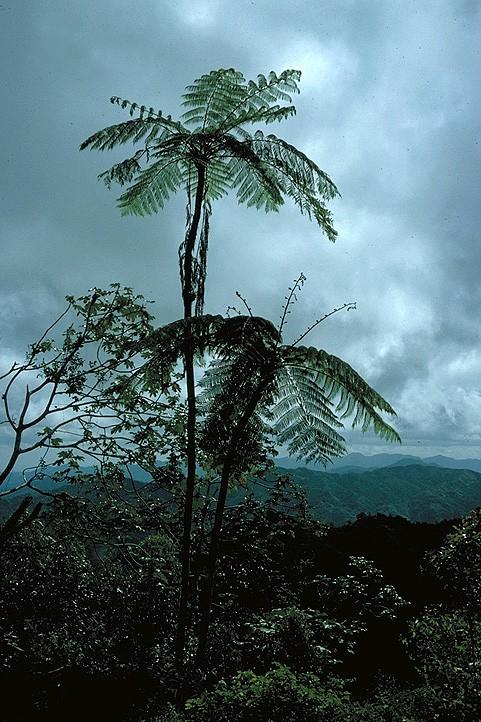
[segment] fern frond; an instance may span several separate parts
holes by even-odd
[[[237,426],[242,420],[243,430],[235,446],[233,465],[246,469],[260,453],[269,430],[269,426],[262,418],[261,412],[269,407],[272,401],[273,381],[266,383],[263,377],[263,365],[246,355],[241,354],[235,358],[216,362],[209,369],[202,380],[203,391],[199,399],[199,405],[203,418],[200,446],[211,457],[214,467],[222,464],[227,453],[232,453],[231,440]],[[258,399],[257,406],[246,419],[243,414],[254,398]]]
[[[144,105],[139,105],[135,102],[115,96],[111,96],[110,103],[118,105],[123,109],[129,108],[129,112],[132,117],[137,111],[140,120],[144,119],[144,114],[148,114],[146,120],[150,120],[155,119],[158,125],[177,133],[185,133],[186,129],[180,122],[172,120],[171,115],[164,116],[161,110],[154,111],[152,107],[148,108]]]
[[[95,133],[82,142],[80,146],[80,150],[88,149],[103,151],[112,149],[116,146],[124,144],[130,141],[136,143],[149,134],[160,131],[161,127],[155,118],[140,118],[109,126]]]
[[[138,106],[134,103],[114,97],[110,100],[124,107],[131,106],[131,116],[136,108],[139,112],[139,117],[131,120],[109,126],[93,134],[80,144],[80,151],[88,148],[101,151],[110,150],[117,146],[130,142],[136,143],[147,137],[149,142],[163,132],[164,137],[176,134],[187,134],[187,130],[181,123],[173,121],[170,117],[164,117],[160,111],[154,112],[152,108],[148,110],[143,106]],[[146,111],[148,116],[143,117]]]
[[[271,172],[282,192],[294,200],[301,212],[311,218],[313,217],[329,239],[333,242],[337,235],[332,222],[332,215],[325,205],[325,201],[329,200],[339,195],[339,191],[328,175],[303,153],[293,146],[272,134],[265,136],[259,129],[255,134],[252,143],[252,150],[260,158],[262,162]]]
[[[258,208],[264,207],[266,211],[276,211],[284,202],[280,188],[275,176],[271,170],[253,150],[251,144],[247,141],[241,142],[231,135],[227,135],[224,140],[225,148],[232,153],[232,161],[230,165],[230,187],[237,190],[237,196],[239,201]]]
[[[294,70],[286,70],[278,77],[272,70],[268,80],[262,75],[258,75],[258,84],[251,80],[245,87],[240,101],[232,107],[223,122],[220,129],[225,133],[246,123],[259,122],[272,122],[283,119],[295,113],[295,106],[271,107],[276,101],[281,100],[290,104],[292,100],[290,94],[299,92],[297,84],[300,79],[300,71]]]
[[[300,383],[295,371],[286,365],[279,370],[276,397],[276,402],[273,407],[273,429],[277,435],[278,443],[287,445],[289,453],[308,461],[319,461],[323,463],[329,458],[344,453],[344,445],[343,438],[335,429],[343,427],[332,410],[332,405],[319,388],[313,387]],[[279,353],[282,358],[284,354],[284,347],[280,347]]]
[[[156,212],[163,207],[165,202],[177,189],[183,182],[184,174],[182,165],[183,155],[175,150],[172,154],[168,153],[160,155],[160,159],[138,173],[136,182],[124,193],[118,199],[118,205],[121,209],[122,215],[149,215]]]
[[[340,420],[353,416],[352,427],[360,427],[364,432],[371,428],[378,435],[388,441],[400,442],[400,438],[396,431],[381,417],[380,412],[395,415],[394,411],[385,399],[366,383],[358,373],[348,364],[337,357],[312,347],[293,347],[285,346],[282,352],[284,362],[287,368],[291,369],[296,378],[306,380],[317,385],[324,396],[328,401],[335,404],[335,411]]]
[[[245,82],[242,73],[233,69],[220,69],[206,74],[195,80],[193,84],[187,87],[183,97],[182,105],[191,109],[182,116],[184,123],[190,126],[195,126],[203,131],[219,126],[219,124],[232,104],[240,101],[242,97],[242,86]]]
[[[346,449],[343,437],[327,426],[323,429],[314,428],[304,423],[297,428],[292,428],[291,433],[285,440],[288,441],[288,450],[289,454],[307,462],[320,463],[324,464],[333,458],[341,456],[346,453]]]
[[[325,396],[316,384],[310,385],[301,377],[294,375],[294,382],[292,373],[283,375],[279,380],[276,397],[275,417],[280,419],[293,408],[299,407],[299,398],[302,398],[302,404],[306,411],[321,418],[327,423],[337,428],[342,428],[342,424],[337,417],[332,404]]]
[[[113,181],[114,182],[123,185],[132,181],[141,170],[140,160],[145,152],[143,150],[138,152],[132,157],[124,160],[98,175],[99,180],[103,180],[107,187],[110,188]]]
[[[223,157],[214,157],[206,168],[206,197],[212,200],[216,200],[219,199],[228,193],[231,185],[230,178],[229,166]]]

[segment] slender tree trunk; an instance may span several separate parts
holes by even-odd
[[[196,469],[196,442],[195,438],[196,408],[194,368],[194,352],[192,331],[189,323],[192,317],[192,308],[194,297],[193,280],[193,254],[201,216],[205,187],[205,166],[198,164],[197,169],[197,184],[193,217],[186,238],[184,251],[183,270],[183,286],[182,290],[186,327],[184,353],[184,367],[187,390],[187,473],[183,520],[183,532],[180,555],[181,569],[181,584],[175,645],[175,665],[178,673],[181,678],[182,673],[188,617],[190,582],[190,559],[192,519]]]
[[[216,570],[222,533],[222,527],[229,482],[238,444],[270,380],[270,376],[262,379],[241,416],[233,431],[223,464],[213,527],[206,572],[206,586],[201,600],[199,636],[196,657],[196,667],[201,668],[203,664],[207,647],[210,626],[210,622]]]

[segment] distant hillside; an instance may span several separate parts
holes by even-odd
[[[449,469],[426,465],[412,464],[374,469],[360,473],[337,473],[313,470],[306,468],[289,469],[277,468],[279,472],[289,474],[293,480],[304,488],[318,518],[339,525],[356,518],[359,513],[403,516],[411,521],[434,522],[462,516],[481,504],[481,474],[467,469]]]
[[[445,457],[433,457],[423,460],[405,455],[393,454],[381,454],[369,457],[358,454],[352,454],[335,461],[330,471],[313,467],[292,468],[293,461],[289,459],[278,459],[277,472],[289,474],[295,482],[303,486],[318,518],[339,526],[353,520],[360,514],[383,514],[403,517],[414,522],[433,522],[461,517],[481,504],[481,473],[465,468],[443,468],[435,463],[468,463],[481,467],[481,460],[456,460]],[[36,497],[30,490],[23,489],[16,493],[0,498],[0,519],[9,516],[18,505],[19,497],[29,493]],[[64,485],[45,479],[37,484],[46,491],[61,491]],[[17,485],[22,479],[22,475],[15,471],[1,490]],[[137,480],[141,484],[148,480],[138,469]],[[240,499],[246,492],[239,490],[232,495],[232,499]],[[80,489],[69,486],[68,493],[85,493]],[[264,496],[265,492],[256,488],[255,493]],[[377,469],[374,464],[385,464]]]
[[[276,466],[291,469],[299,468],[301,466],[314,470],[320,471],[342,473],[341,470],[346,467],[360,471],[373,468],[389,466],[398,461],[404,459],[417,459],[417,457],[411,457],[401,454],[379,454],[368,456],[358,453],[351,453],[327,463],[325,467],[320,464],[309,463],[305,464],[299,461],[294,457],[277,457],[275,460]]]
[[[481,459],[472,458],[468,459],[456,459],[440,455],[428,457],[422,457],[397,453],[385,453],[366,456],[359,453],[352,453],[333,460],[324,467],[320,464],[304,464],[293,457],[279,457],[275,459],[276,466],[291,469],[303,466],[313,470],[335,473],[354,473],[374,469],[389,467],[395,465],[403,466],[408,465],[423,465],[454,469],[468,469],[481,473]]]

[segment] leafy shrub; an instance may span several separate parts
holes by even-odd
[[[481,624],[474,622],[458,613],[443,613],[438,609],[433,609],[411,623],[411,633],[408,643],[410,652],[416,663],[421,677],[425,683],[426,687],[436,691],[437,707],[442,714],[442,720],[460,722],[481,719],[480,674],[479,640],[481,633]]]
[[[445,589],[451,607],[456,609],[463,608],[472,615],[481,617],[481,508],[478,508],[463,518],[460,525],[456,527],[447,537],[441,548],[429,557],[429,566],[432,572],[439,578]]]
[[[373,619],[381,619],[391,620],[395,618],[398,611],[405,603],[391,584],[385,584],[382,572],[377,569],[370,561],[362,557],[350,557],[348,573],[344,576],[334,577],[319,574],[313,581],[313,586],[316,590],[319,608],[323,609],[334,618],[348,620],[361,626]]]
[[[241,672],[232,681],[220,681],[213,690],[186,702],[186,719],[191,722],[249,722],[334,722],[348,719],[345,715],[348,696],[342,688],[326,689],[315,675],[309,673],[297,675],[286,667],[279,665],[264,675],[257,675],[251,671]]]
[[[244,657],[257,662],[256,668],[265,670],[271,667],[274,662],[286,665],[295,672],[312,672],[322,678],[346,655],[352,653],[356,631],[347,625],[329,618],[322,612],[310,609],[304,610],[291,607],[283,609],[275,609],[257,618],[246,626],[249,635],[244,640]]]

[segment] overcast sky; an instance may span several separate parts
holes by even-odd
[[[176,248],[183,236],[185,199],[179,194],[161,214],[148,218],[122,218],[115,205],[116,189],[109,191],[95,179],[117,156],[78,151],[79,143],[100,127],[127,119],[126,112],[108,102],[114,94],[179,115],[179,95],[194,78],[217,67],[236,67],[248,78],[293,67],[302,71],[301,94],[294,99],[298,115],[271,129],[310,155],[335,180],[343,197],[332,204],[339,236],[334,246],[290,203],[275,215],[238,206],[233,198],[214,204],[211,227],[206,312],[223,313],[239,289],[257,314],[277,320],[286,288],[302,270],[308,279],[285,336],[292,339],[317,316],[346,301],[357,301],[357,311],[336,315],[313,331],[309,342],[344,358],[393,404],[406,453],[481,457],[481,268],[480,137],[481,3],[477,0],[276,0],[136,0],[77,0],[4,0],[0,6],[3,89],[2,132],[0,307],[0,367],[21,354],[62,308],[64,295],[119,281],[154,299],[159,320],[168,321],[181,316]],[[349,450],[369,453],[400,450],[380,443],[375,437],[348,434]]]

